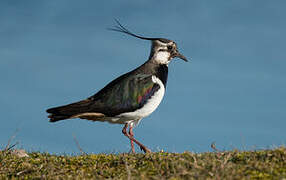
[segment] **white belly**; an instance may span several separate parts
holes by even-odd
[[[154,76],[152,76],[152,78],[153,82],[158,84],[160,87],[158,91],[154,93],[154,94],[146,103],[142,108],[135,110],[137,111],[131,112],[123,113],[117,116],[110,121],[108,122],[115,123],[122,123],[133,122],[136,124],[143,118],[151,114],[159,105],[163,98],[165,91],[164,85],[163,84],[160,79]]]

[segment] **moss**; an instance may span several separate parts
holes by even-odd
[[[286,178],[286,147],[281,147],[272,150],[250,151],[240,151],[212,152],[194,154],[190,152],[178,153],[159,152],[147,154],[95,154],[74,156],[64,155],[53,155],[46,153],[41,153],[37,152],[29,153],[29,157],[19,158],[8,152],[0,152],[0,179],[35,179],[39,178],[50,179],[66,179],[70,178],[75,179],[104,179],[108,178],[117,179],[128,179],[128,177],[134,179],[279,179]]]

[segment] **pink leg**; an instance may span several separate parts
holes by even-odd
[[[129,129],[129,134],[133,139],[134,137],[134,135],[132,127],[133,128],[130,124]],[[134,144],[133,140],[131,139],[130,138],[131,150],[132,148],[132,153],[135,153]]]
[[[128,125],[127,122],[122,130],[122,133],[127,137],[131,140],[129,141],[134,141],[140,148],[142,150],[146,153],[150,153],[152,151],[146,147],[138,141],[133,137],[132,127],[131,126],[131,131],[132,135],[131,135],[128,133],[127,132]],[[131,146],[132,148],[132,143]],[[133,152],[133,149],[132,150]]]

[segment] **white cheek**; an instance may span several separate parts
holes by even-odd
[[[160,51],[162,52],[158,52],[155,57],[155,60],[160,63],[163,64],[168,64],[169,62],[170,53],[165,51]]]

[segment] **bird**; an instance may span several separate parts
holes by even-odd
[[[52,108],[46,110],[50,122],[55,122],[63,120],[78,118],[93,121],[106,122],[123,125],[122,133],[130,140],[131,149],[132,153],[135,153],[134,143],[136,143],[144,153],[149,153],[152,151],[140,142],[134,137],[133,128],[144,118],[150,115],[159,105],[163,98],[167,84],[168,72],[168,66],[171,61],[176,58],[179,58],[187,62],[187,58],[178,51],[177,45],[174,41],[164,38],[153,38],[141,36],[131,32],[116,19],[115,18],[116,24],[113,28],[109,28],[109,30],[118,32],[129,35],[142,40],[146,40],[151,42],[151,48],[148,60],[135,69],[120,76],[109,83],[95,94],[83,100],[66,105]]]

